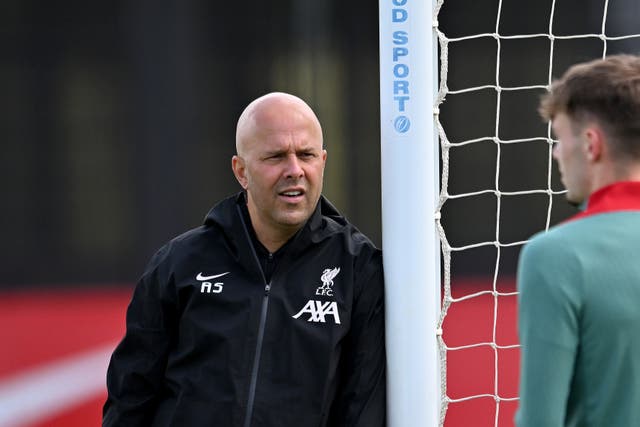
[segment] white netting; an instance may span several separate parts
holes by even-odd
[[[502,0],[497,2],[497,17],[494,32],[467,35],[459,37],[447,37],[446,30],[440,27],[438,20],[444,0],[440,0],[434,12],[434,26],[438,35],[440,48],[440,84],[435,111],[440,141],[442,161],[442,176],[439,208],[436,217],[441,240],[443,264],[443,299],[438,327],[439,352],[441,359],[442,396],[440,425],[444,425],[448,406],[476,399],[492,399],[495,405],[493,424],[498,425],[501,403],[518,401],[517,392],[505,395],[500,393],[500,362],[501,352],[519,347],[517,341],[505,343],[497,339],[498,310],[505,298],[516,298],[515,290],[504,289],[499,286],[501,270],[501,254],[508,248],[521,247],[527,240],[506,241],[501,232],[502,203],[505,198],[532,195],[544,196],[547,200],[544,230],[552,224],[552,212],[554,197],[564,192],[553,179],[552,140],[550,126],[546,125],[546,133],[513,139],[501,137],[501,104],[504,93],[531,91],[542,93],[547,90],[553,78],[558,77],[564,70],[554,70],[556,43],[560,40],[585,40],[590,39],[601,42],[600,56],[606,56],[610,42],[631,39],[640,41],[640,18],[635,20],[636,34],[611,35],[613,30],[608,24],[608,12],[611,1],[602,1],[600,32],[574,35],[556,34],[554,26],[556,9],[562,0],[552,1],[548,15],[548,33],[506,35],[500,33],[503,4]],[[491,90],[495,95],[495,120],[492,133],[452,142],[447,136],[448,128],[440,121],[440,111],[448,94],[457,96]],[[451,246],[448,240],[449,231],[443,223],[445,216],[443,209],[452,201],[488,196],[495,198],[495,231],[492,239]],[[495,82],[476,86],[448,88],[449,50],[451,44],[469,41],[475,39],[487,39],[495,42]],[[501,51],[503,41],[518,39],[537,39],[548,40],[549,52],[546,80],[525,85],[511,86],[501,84]],[[491,392],[452,397],[447,394],[447,358],[451,353],[484,346],[493,352],[493,386]],[[450,151],[454,149],[481,143],[495,144],[495,177],[492,187],[451,194],[449,186],[451,164]],[[493,298],[493,326],[490,340],[453,346],[449,346],[442,334],[447,314],[454,305],[483,296]],[[505,190],[501,184],[501,152],[509,146],[526,143],[544,144],[546,148],[546,170],[537,171],[546,176],[546,186],[537,188],[524,188],[517,190]],[[452,296],[451,255],[483,247],[495,248],[495,262],[492,266],[493,272],[492,284],[485,289],[478,289],[468,294],[457,297]],[[526,14],[527,2],[519,1],[520,6]],[[636,4],[634,13],[639,13]],[[531,61],[540,61],[532,56]],[[592,1],[589,7],[595,7]],[[459,122],[457,126],[465,126]]]

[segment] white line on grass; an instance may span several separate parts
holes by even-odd
[[[11,427],[17,427],[40,421],[86,401],[98,395],[106,389],[105,382],[106,369],[110,355],[115,347],[114,342],[80,354],[75,355],[33,368],[25,372],[0,380],[0,426]]]

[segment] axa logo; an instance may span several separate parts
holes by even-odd
[[[316,295],[320,295],[333,296],[333,286],[334,284],[333,279],[337,276],[340,271],[340,268],[335,267],[332,269],[328,268],[323,270],[321,277],[321,281],[324,283],[316,289]]]
[[[228,272],[207,276],[206,276],[201,272],[196,276],[196,280],[200,281],[200,293],[221,293],[223,290],[224,283],[219,281],[213,282],[212,281],[230,273]]]
[[[296,314],[291,317],[297,319],[304,314],[308,314],[307,322],[313,322],[326,323],[326,316],[333,316],[334,321],[337,325],[341,323],[338,309],[337,302],[333,301],[325,301],[309,300],[303,308]]]

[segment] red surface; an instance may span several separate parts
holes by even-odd
[[[74,354],[119,339],[124,331],[124,314],[131,295],[131,289],[71,290],[62,289],[53,291],[35,291],[2,293],[0,299],[0,341],[5,349],[11,349],[0,352],[0,377],[31,367],[42,362]]]
[[[34,290],[19,292],[7,292],[0,294],[0,345],[3,349],[0,353],[0,381],[25,372],[32,368],[110,343],[118,341],[124,333],[124,322],[126,309],[131,295],[131,289],[121,288],[93,289],[85,290],[74,289]],[[29,425],[24,427],[78,427],[99,426],[101,422],[101,409],[107,390],[97,396],[88,396],[85,401],[70,409],[38,423]]]
[[[116,288],[112,289],[67,290],[16,292],[0,294],[0,341],[3,349],[0,353],[0,380],[42,364],[120,339],[124,331],[125,312],[131,293],[131,289]],[[447,356],[447,395],[454,399],[475,394],[494,394],[496,388],[500,397],[516,397],[517,391],[519,350],[515,349],[495,350],[489,346],[449,352]],[[495,298],[491,294],[452,304],[445,321],[443,338],[449,347],[492,341]],[[499,426],[513,426],[513,418],[518,402],[496,402],[491,396],[449,404],[445,423],[445,427],[494,427],[497,410],[499,414]],[[25,427],[83,427],[100,425],[102,405],[105,395],[104,390],[99,396],[90,396],[69,410],[56,414],[41,422]],[[496,337],[498,345],[517,344],[516,325],[516,296],[502,297],[498,297]],[[486,280],[455,283],[454,299],[488,288]],[[508,281],[499,285],[502,292],[513,290],[513,283]],[[495,379],[495,365],[498,366],[497,386]]]
[[[451,350],[447,352],[447,395],[453,400],[481,394],[499,395],[500,399],[518,397],[519,349],[504,349],[483,346],[459,350]],[[443,339],[448,347],[458,347],[493,341],[494,329],[494,315],[496,319],[495,338],[496,346],[505,346],[517,344],[517,296],[496,296],[487,294],[465,300],[452,303],[447,313],[443,327]],[[482,397],[449,404],[445,420],[445,427],[482,426],[494,426],[497,413],[500,427],[514,426],[513,420],[517,406],[517,401],[498,401],[492,397]],[[454,283],[455,288],[451,295],[455,300],[481,291],[491,290],[492,285],[490,280],[469,281]],[[512,279],[499,284],[498,289],[499,293],[510,293],[516,289]]]

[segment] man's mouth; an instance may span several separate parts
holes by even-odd
[[[300,189],[297,189],[293,190],[288,190],[280,192],[279,194],[284,197],[288,199],[293,200],[297,199],[303,196],[304,195],[304,191]]]

